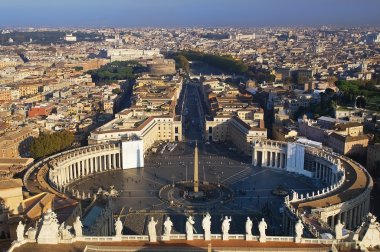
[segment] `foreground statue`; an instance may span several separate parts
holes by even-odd
[[[260,222],[258,226],[260,235],[259,240],[261,242],[266,242],[266,234],[267,224],[264,219],[263,217],[262,220]]]
[[[118,217],[115,223],[115,229],[116,237],[121,237],[122,235],[122,233],[123,225],[121,220],[120,217]]]
[[[65,222],[61,223],[58,230],[59,230],[59,236],[61,240],[69,240],[73,238],[73,236],[71,232],[69,231],[73,228],[70,226],[65,226]]]
[[[211,217],[209,213],[207,212],[205,217],[203,218],[202,223],[202,227],[204,231],[204,239],[209,241],[210,239],[211,241]]]
[[[156,226],[158,222],[154,220],[154,217],[151,217],[151,219],[148,224],[148,229],[149,241],[152,242],[157,242]]]
[[[170,219],[170,217],[167,217],[164,223],[164,229],[163,240],[170,240],[170,236],[173,225],[173,223]]]
[[[304,226],[301,221],[302,220],[298,220],[298,221],[295,225],[295,241],[296,243],[300,243],[301,242]]]
[[[335,226],[335,239],[339,240],[343,239],[343,229],[344,225],[342,224],[340,220],[338,220],[338,222]]]
[[[186,226],[186,230],[187,240],[191,240],[195,239],[193,238],[193,234],[195,231],[194,227],[195,221],[194,221],[192,216],[189,216],[187,219]]]
[[[58,244],[59,236],[59,226],[56,214],[50,209],[48,209],[40,221],[40,229],[38,233],[37,242],[37,243],[42,244]]]
[[[247,216],[247,220],[245,224],[246,238],[246,240],[252,240],[252,230],[253,224],[252,220],[248,217]]]
[[[75,237],[81,237],[83,236],[83,232],[82,230],[83,226],[79,216],[78,215],[75,221],[74,220],[73,226],[75,233]]]
[[[24,240],[25,225],[20,221],[19,221],[16,231],[17,237],[17,241],[20,242]]]
[[[229,235],[230,223],[232,219],[230,216],[229,219],[226,215],[225,218],[222,223],[222,238],[223,240],[227,240],[229,239]]]

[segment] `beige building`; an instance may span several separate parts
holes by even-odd
[[[92,144],[108,142],[117,142],[123,139],[127,139],[136,136],[143,141],[144,151],[148,149],[157,141],[182,141],[182,124],[180,116],[163,115],[149,116],[144,115],[130,109],[127,109],[116,115],[116,118],[110,122],[92,132],[91,133],[88,139],[89,144]]]
[[[332,148],[336,152],[341,154],[354,155],[364,155],[368,145],[369,137],[363,133],[363,125],[359,123],[355,122],[349,122],[327,117],[321,117],[316,121],[305,119],[299,121],[299,132],[301,136],[304,136],[311,140],[323,143],[323,144]]]
[[[10,215],[14,215],[18,214],[22,212],[22,206],[21,204],[23,200],[22,188],[23,184],[21,179],[6,179],[0,181],[0,198],[8,209]]]
[[[366,135],[351,136],[338,134],[337,133],[333,133],[329,135],[328,140],[328,146],[330,147],[336,152],[340,154],[349,155],[362,155],[366,152],[369,140],[368,136]]]
[[[34,95],[38,93],[38,90],[41,85],[42,84],[30,83],[21,83],[23,84],[19,84],[18,87],[20,97],[28,96],[30,95]]]
[[[232,141],[235,146],[241,151],[250,156],[252,152],[252,144],[255,139],[267,139],[267,130],[260,124],[254,127],[251,126],[240,118],[236,116],[219,116],[211,120],[206,120],[206,125],[205,138],[209,141],[213,141],[217,142],[224,141]]]
[[[4,135],[0,138],[0,157],[7,158],[17,158],[24,154],[26,153],[24,153],[28,148],[32,137],[38,137],[39,134],[38,129],[33,129],[29,127],[26,127],[21,129],[14,132],[9,132]]]
[[[12,91],[10,89],[6,89],[2,88],[0,90],[0,101],[11,101],[12,99]]]

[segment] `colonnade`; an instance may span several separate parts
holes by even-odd
[[[320,162],[317,160],[315,160],[314,163],[314,177],[328,184],[334,184],[338,182],[339,180],[338,174],[333,172],[331,165],[326,165],[325,162]]]
[[[63,156],[58,157],[50,163],[52,167],[49,171],[49,180],[58,188],[65,186],[75,180],[91,174],[117,169],[121,169],[122,166],[121,149],[118,144],[104,144],[99,146],[88,146],[79,150],[74,150],[71,152],[67,153]]]
[[[328,185],[327,190],[324,188],[321,193],[314,194],[310,197],[309,193],[304,197],[298,200],[285,200],[286,211],[284,211],[284,216],[283,223],[284,231],[292,235],[294,222],[301,218],[312,218],[317,217],[328,228],[333,229],[338,224],[338,220],[345,225],[346,228],[352,230],[362,223],[363,218],[367,215],[369,211],[370,193],[373,183],[365,168],[349,159],[323,149],[311,146],[304,145],[304,157],[301,152],[299,156],[305,159],[301,169],[289,171],[302,173],[304,170],[307,176],[312,177]],[[289,149],[288,143],[276,141],[267,140],[259,142],[255,142],[253,147],[252,160],[252,164],[256,166],[288,169],[287,162],[288,151],[292,157],[297,156],[299,150],[294,148]],[[361,179],[361,184],[351,184],[347,190],[351,190],[356,195],[349,199],[341,198],[340,194],[346,193],[339,188],[346,183],[346,173],[357,173],[356,179]],[[333,205],[318,203],[318,200],[325,197],[339,197],[339,201]],[[311,208],[307,211],[310,216],[306,217],[303,215],[308,207]],[[298,203],[302,202],[300,209]],[[358,193],[361,189],[365,189],[359,193]],[[333,191],[337,195],[332,195]],[[316,232],[314,228],[309,228]],[[289,165],[291,161],[289,158]]]
[[[342,209],[339,213],[333,214],[327,217],[326,220],[327,225],[329,225],[332,229],[338,222],[339,219],[341,223],[344,223],[346,228],[349,229],[353,229],[355,228],[362,223],[363,217],[367,216],[368,212],[369,212],[370,202],[369,198],[361,202],[354,207],[352,207],[346,210]]]
[[[278,142],[272,141],[265,141],[257,144],[253,147],[252,160],[252,164],[256,166],[258,165],[263,167],[274,168],[279,168],[283,169],[287,166],[287,161],[286,144]]]

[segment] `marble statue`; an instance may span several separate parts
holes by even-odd
[[[222,239],[224,240],[228,240],[229,237],[227,236],[229,235],[230,223],[232,219],[230,216],[229,219],[226,215],[222,223]]]
[[[37,243],[42,244],[58,244],[59,238],[59,226],[56,214],[50,209],[48,209],[44,214],[40,221],[40,228],[38,232]]]
[[[154,220],[154,217],[151,217],[151,219],[148,224],[148,233],[150,242],[157,242],[156,227],[156,226],[158,222]]]
[[[173,224],[171,220],[170,221],[170,217],[167,217],[164,223],[164,235],[169,236],[170,236]]]
[[[170,239],[170,236],[173,225],[173,223],[170,219],[170,217],[167,217],[163,225],[164,225],[164,232],[162,238],[162,240],[167,241],[171,240]]]
[[[293,191],[292,197],[292,201],[297,201],[298,199],[298,193],[295,191]]]
[[[296,243],[300,243],[301,241],[302,236],[303,232],[304,226],[301,221],[302,220],[298,220],[298,221],[295,225],[295,241]]]
[[[81,237],[83,236],[82,231],[83,226],[79,216],[78,215],[75,221],[74,220],[73,226],[75,233],[75,237]]]
[[[205,216],[202,221],[202,227],[204,231],[204,239],[207,240],[211,240],[211,217],[209,213],[207,212]]]
[[[71,226],[65,226],[65,225],[64,221],[59,227],[59,235],[62,241],[63,240],[69,240],[73,238],[73,236],[71,232],[70,233]]]
[[[30,240],[34,240],[36,239],[37,229],[33,227],[29,227],[29,229],[27,231],[27,238]]]
[[[340,220],[338,220],[338,222],[335,226],[335,239],[339,240],[342,239],[343,239],[343,229],[344,225],[342,224]]]
[[[252,240],[252,231],[253,223],[252,221],[248,216],[245,224],[246,240]]]
[[[266,242],[266,235],[267,223],[265,221],[263,217],[258,226],[258,227],[260,235],[259,240],[261,242]]]
[[[194,221],[192,216],[190,216],[187,218],[186,227],[187,240],[193,240],[193,234],[195,231],[194,227],[195,221]]]
[[[17,241],[20,242],[24,240],[25,225],[20,221],[19,221],[16,231],[17,237]]]
[[[120,218],[121,217],[118,217],[115,223],[115,232],[117,237],[123,236],[122,235],[123,224],[122,222]]]
[[[362,225],[363,232],[364,234],[360,243],[366,247],[373,247],[380,246],[380,225],[377,221],[376,219],[378,219],[373,214],[369,213],[365,221]]]

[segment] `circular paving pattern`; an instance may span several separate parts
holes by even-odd
[[[174,186],[171,184],[166,185],[160,189],[159,194],[160,199],[167,202],[171,205],[178,207],[183,207],[189,209],[205,209],[229,202],[233,196],[233,191],[224,185],[212,183],[205,181],[199,184],[199,193],[193,193],[193,181],[181,181],[175,183]]]

